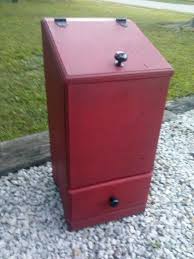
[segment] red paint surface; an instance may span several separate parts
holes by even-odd
[[[66,73],[66,77],[71,78],[77,77],[106,76],[114,76],[119,74],[124,75],[137,73],[142,74],[149,73],[152,71],[165,72],[171,72],[171,67],[161,55],[158,51],[149,41],[139,29],[133,21],[128,21],[128,27],[123,27],[117,24],[114,20],[104,21],[82,21],[78,22],[70,19],[66,28],[56,26],[52,19],[47,19],[48,29],[52,35],[53,41],[58,52]],[[114,64],[114,53],[119,50],[127,52],[128,56],[128,60],[123,68],[117,67]]]
[[[69,88],[69,135],[70,147],[69,151],[70,157],[70,166],[69,185],[73,188],[78,188],[92,184],[135,175],[141,174],[152,171],[159,133],[167,91],[167,87],[169,79],[165,78],[144,79],[116,82],[108,82],[95,84],[73,85]]]
[[[47,19],[42,22],[43,44],[50,134],[53,170],[53,176],[59,188],[63,203],[66,217],[71,228],[75,229],[143,211],[145,207],[151,177],[148,173],[152,171],[169,82],[172,71],[171,67],[137,27],[133,22],[129,21],[129,27],[125,28],[112,21],[98,21],[83,22],[69,20],[67,27],[61,28],[54,24],[53,19]],[[125,50],[130,57],[123,68],[117,68],[114,64],[114,53],[118,50]],[[119,196],[120,202],[118,208],[111,208],[108,204],[108,199],[113,194]]]
[[[148,194],[151,177],[151,173],[140,176],[128,177],[120,180],[110,181],[100,184],[78,189],[68,191],[70,198],[72,202],[72,210],[71,219],[72,221],[81,220],[87,218],[96,217],[101,215],[110,213],[118,211],[124,209],[128,207],[135,207],[139,205],[145,204],[147,200],[147,194]],[[109,197],[113,196],[117,197],[119,201],[118,206],[113,208],[109,205]]]

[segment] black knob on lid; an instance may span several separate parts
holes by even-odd
[[[119,200],[115,197],[111,196],[113,197],[110,197],[109,201],[109,205],[112,207],[114,207],[118,206],[119,202]]]
[[[118,66],[123,66],[123,62],[126,62],[128,58],[128,54],[122,51],[117,51],[115,54],[114,59],[115,57],[115,65]]]

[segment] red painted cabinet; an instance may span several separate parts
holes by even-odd
[[[54,180],[58,186],[63,201],[65,216],[70,228],[75,229],[141,212],[145,209],[159,134],[170,78],[173,73],[173,69],[132,21],[123,19],[78,19],[74,18],[64,19],[45,18],[42,22],[43,45],[50,139]]]

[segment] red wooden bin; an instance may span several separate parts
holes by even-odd
[[[54,180],[59,188],[64,208],[65,216],[70,229],[76,229],[134,214],[144,211],[146,204],[159,134],[169,82],[173,72],[172,68],[133,22],[125,19],[59,19],[47,18],[42,21],[42,29],[45,71],[50,137]]]

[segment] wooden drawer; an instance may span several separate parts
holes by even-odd
[[[138,207],[142,212],[142,208],[145,208],[146,203],[149,190],[150,182],[152,173],[148,173],[146,174],[112,181],[105,183],[68,191],[71,207],[70,219],[67,219],[71,222],[74,222],[82,220],[89,220],[94,217],[95,218],[99,218],[99,222],[103,219],[105,222],[106,218],[110,220],[110,215],[113,214],[118,213],[119,217],[123,215],[119,212],[123,212],[127,210],[127,214],[129,215],[134,213],[138,213]],[[98,219],[97,221],[92,222],[92,224],[98,223]],[[116,217],[114,215],[113,219]]]

